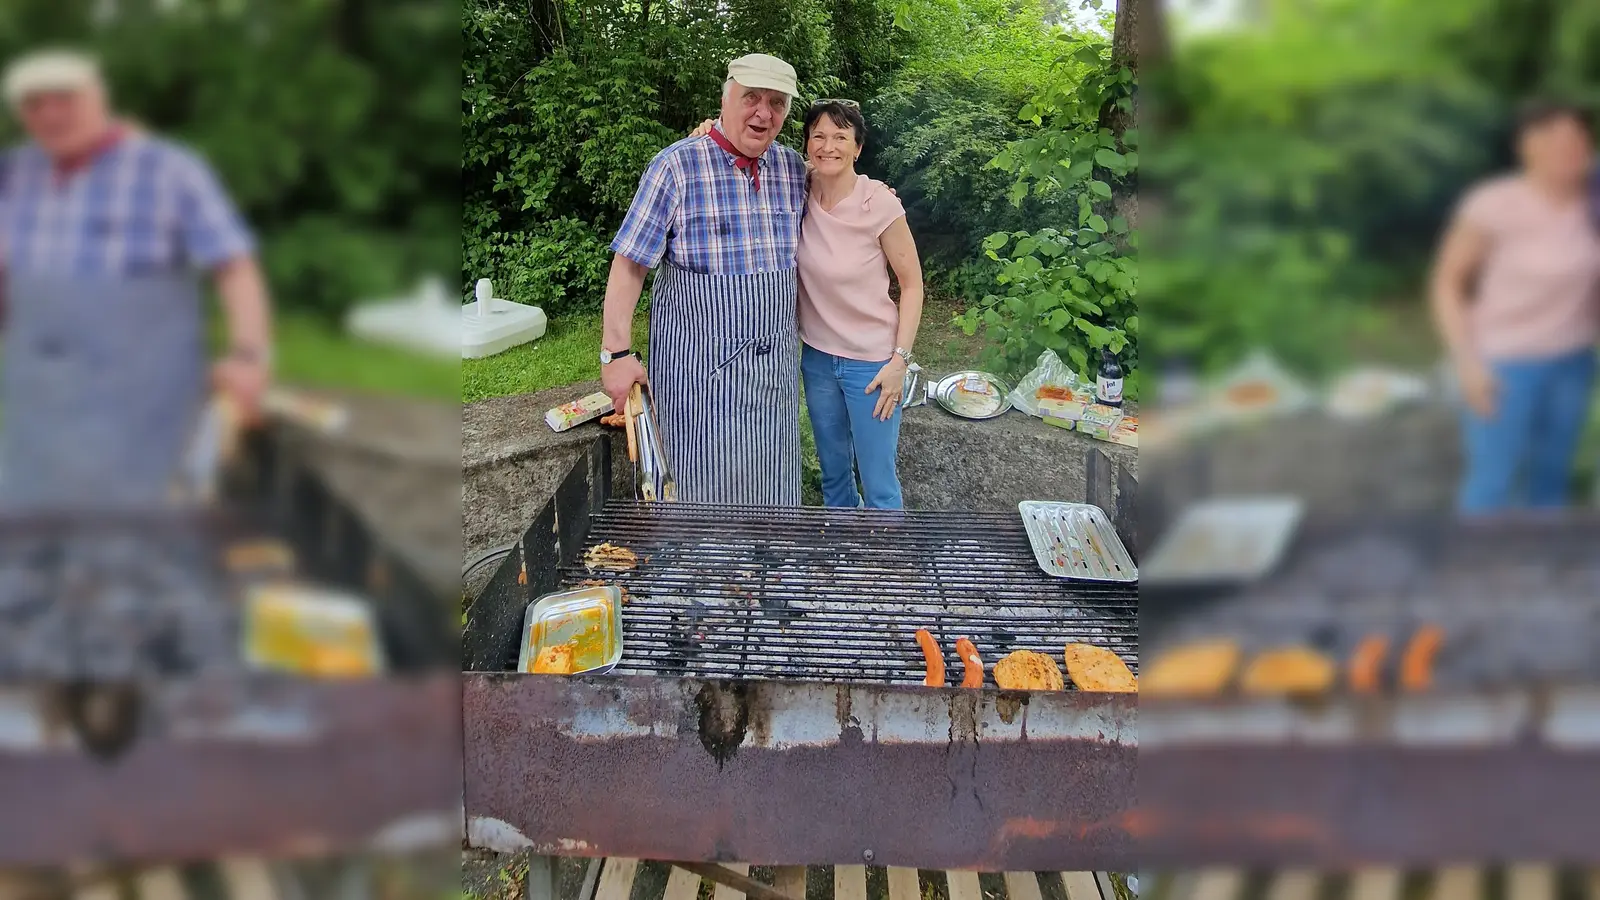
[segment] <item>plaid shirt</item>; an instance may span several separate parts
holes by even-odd
[[[805,206],[805,169],[800,155],[776,142],[760,157],[760,191],[753,190],[749,176],[734,166],[734,155],[722,149],[709,136],[682,140],[661,151],[648,166],[616,239],[611,244],[612,251],[653,269],[665,258],[671,265],[703,275],[739,275],[786,270],[795,267],[796,248]]]
[[[209,167],[194,153],[169,141],[130,133],[98,154],[81,169],[67,174],[57,173],[51,161],[38,146],[25,145],[0,154],[0,265],[11,270],[85,275],[140,275],[211,269],[221,263],[254,252],[254,238]]]

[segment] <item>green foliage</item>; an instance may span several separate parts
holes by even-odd
[[[410,287],[418,275],[453,271],[460,266],[457,235],[459,142],[453,105],[456,41],[452,14],[427,0],[404,0],[378,5],[347,0],[236,0],[228,3],[62,0],[9,0],[0,6],[0,58],[8,59],[44,44],[69,43],[88,47],[103,58],[115,106],[149,129],[187,142],[206,156],[262,240],[264,262],[280,307],[330,316],[358,300]],[[5,116],[5,138],[17,137],[15,121]]]
[[[1016,115],[1033,126],[1030,132],[993,158],[991,167],[1014,177],[1007,196],[1019,207],[1031,197],[1052,201],[1054,226],[992,234],[982,242],[986,256],[1001,265],[995,277],[1002,292],[988,295],[960,319],[969,334],[982,326],[990,339],[989,362],[1004,373],[1021,374],[1048,348],[1087,377],[1104,348],[1119,355],[1128,370],[1137,365],[1136,245],[1128,220],[1116,212],[1114,184],[1125,187],[1138,168],[1137,131],[1131,128],[1120,138],[1099,124],[1101,110],[1112,105],[1131,110],[1134,80],[1130,70],[1108,65],[1103,37],[1064,34],[1054,76]]]

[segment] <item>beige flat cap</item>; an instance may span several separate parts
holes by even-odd
[[[71,51],[45,51],[27,55],[16,60],[7,67],[3,80],[5,100],[15,108],[28,96],[43,92],[80,90],[101,84],[101,75],[97,62],[89,56]]]
[[[748,88],[778,90],[792,97],[797,96],[797,74],[793,67],[779,58],[764,54],[750,54],[732,61],[729,66],[728,77]]]

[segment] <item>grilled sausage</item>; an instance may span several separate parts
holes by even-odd
[[[1382,666],[1390,643],[1386,635],[1374,634],[1366,637],[1358,644],[1351,657],[1348,670],[1348,684],[1351,691],[1360,694],[1369,694],[1377,692],[1381,684]]]
[[[982,660],[978,655],[974,645],[968,638],[959,638],[956,643],[956,649],[964,667],[964,675],[961,687],[967,688],[982,688],[984,681],[984,670]]]
[[[916,633],[916,639],[925,657],[926,670],[925,685],[931,687],[944,687],[946,682],[945,662],[940,648],[928,629],[919,629]]]
[[[1407,691],[1420,691],[1429,689],[1432,684],[1434,661],[1442,645],[1444,635],[1442,629],[1435,625],[1426,625],[1419,629],[1412,639],[1406,650],[1401,663],[1401,686]]]

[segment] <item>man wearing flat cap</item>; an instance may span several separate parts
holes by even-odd
[[[800,461],[796,251],[805,196],[805,165],[799,154],[775,142],[797,92],[795,69],[775,57],[754,53],[731,62],[724,87],[720,116],[710,134],[677,142],[659,153],[648,166],[617,237],[606,295],[601,357],[603,385],[620,410],[634,383],[646,383],[646,369],[632,348],[632,320],[648,270],[657,270],[651,294],[648,383],[659,421],[663,446],[681,501],[738,505],[800,505]]]
[[[190,150],[130,128],[112,115],[98,65],[87,56],[52,50],[14,61],[4,75],[4,96],[30,140],[0,154],[0,265],[4,271],[3,355],[0,359],[0,502],[4,509],[164,505],[212,382],[247,418],[253,416],[268,382],[270,343],[269,306],[251,234],[208,166]],[[201,304],[201,279],[210,279],[221,299],[228,338],[225,359],[208,367]]]

